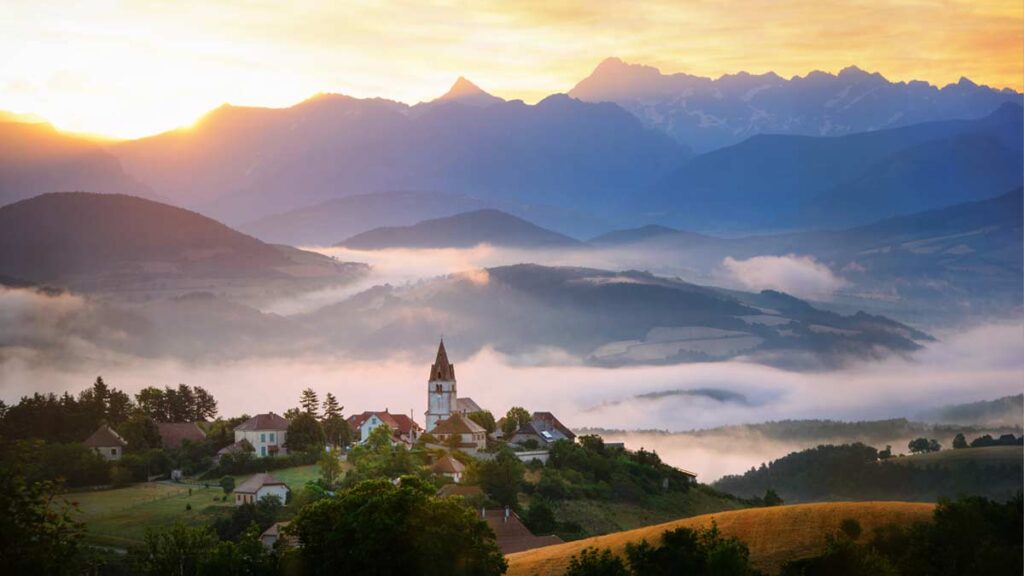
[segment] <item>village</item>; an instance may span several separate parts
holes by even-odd
[[[558,442],[576,443],[577,435],[550,412],[541,411],[529,412],[516,406],[498,421],[469,396],[459,397],[454,363],[450,361],[442,338],[427,379],[426,406],[422,427],[412,414],[392,413],[388,408],[351,415],[345,419],[344,434],[325,439],[324,453],[319,463],[321,469],[346,466],[351,469],[353,460],[371,444],[406,451],[416,450],[427,455],[419,471],[440,480],[439,497],[456,497],[475,507],[479,516],[491,529],[502,552],[507,554],[563,542],[555,534],[534,534],[509,502],[500,503],[487,496],[477,480],[468,481],[467,472],[474,463],[494,461],[498,447],[508,450],[524,465],[541,466],[548,461],[551,447]],[[214,466],[243,462],[250,469],[264,468],[235,485],[227,495],[236,506],[255,505],[269,498],[283,504],[290,501],[296,488],[274,475],[271,470],[297,452],[295,439],[288,436],[299,434],[294,423],[304,415],[296,409],[287,417],[271,412],[255,414],[232,428],[233,442],[219,449],[211,460]],[[156,422],[162,448],[175,449],[203,443],[207,438],[205,422]],[[111,427],[104,424],[85,440],[85,445],[106,460],[114,464],[123,458],[129,443]],[[260,539],[269,549],[287,535],[288,520],[275,522],[262,532]],[[171,482],[190,482],[187,472],[176,467],[168,472]],[[694,482],[696,474],[681,471],[685,479]],[[606,448],[623,450],[621,443],[607,443]],[[389,479],[396,484],[401,481],[397,476]]]

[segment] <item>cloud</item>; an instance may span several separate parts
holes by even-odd
[[[829,268],[812,257],[791,254],[783,256],[759,256],[744,260],[738,260],[727,256],[722,262],[723,273],[727,280],[737,283],[745,289],[757,291],[768,289],[779,290],[803,298],[815,300],[829,300],[835,292],[848,284],[844,279],[834,274]]]

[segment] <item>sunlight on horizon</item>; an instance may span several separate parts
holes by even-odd
[[[4,4],[5,17],[0,23],[0,109],[37,114],[63,130],[121,137],[139,137],[187,125],[223,103],[277,107],[289,106],[321,92],[337,92],[358,97],[383,97],[412,104],[441,95],[460,74],[497,96],[534,102],[551,93],[568,91],[607,56],[658,67],[665,73],[680,72],[716,77],[726,73],[774,71],[785,77],[821,70],[834,73],[851,64],[880,73],[894,81],[920,79],[942,86],[964,77],[996,87],[1024,88],[1024,11],[1018,0],[1002,0],[981,6],[966,1],[940,2],[911,0],[831,3],[827,6],[800,0],[786,0],[770,5],[748,0],[730,6],[657,0],[628,4],[546,4],[523,0],[425,7],[383,2],[360,2],[343,6],[304,0],[282,7],[224,2],[127,2],[101,1],[41,3],[15,0]]]

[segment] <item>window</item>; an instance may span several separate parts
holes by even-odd
[[[267,454],[267,450],[266,446],[261,446],[261,456],[265,457]]]
[[[111,454],[112,456],[116,456],[117,454],[117,450],[116,448],[112,448],[111,450]]]
[[[266,441],[266,435],[265,433],[261,433],[260,436],[260,441],[261,443],[265,443]]]
[[[273,443],[275,442],[275,433],[271,432],[269,435],[270,442]]]

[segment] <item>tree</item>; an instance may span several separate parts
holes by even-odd
[[[517,501],[517,496],[522,484],[525,467],[516,454],[507,448],[503,448],[493,460],[477,462],[477,473],[482,488],[490,496],[503,505],[515,505]]]
[[[320,449],[324,446],[324,433],[320,423],[316,419],[313,415],[307,412],[303,412],[293,419],[290,423],[287,432],[287,446],[289,451],[296,452],[301,452]]]
[[[784,502],[774,489],[767,489],[763,498],[764,505],[769,507],[782,505]]]
[[[318,463],[320,472],[320,477],[327,489],[332,489],[335,485],[341,473],[341,465],[336,455],[325,450],[321,455]]]
[[[886,445],[885,449],[878,452],[878,459],[882,460],[886,460],[892,458],[892,452],[891,445]]]
[[[316,393],[312,388],[307,388],[301,392],[300,405],[305,413],[317,418],[318,414],[319,401]]]
[[[506,571],[507,565],[488,526],[477,518],[475,511],[451,499],[436,497],[432,486],[412,477],[404,477],[397,486],[386,480],[365,481],[341,492],[334,497],[321,499],[302,508],[289,526],[303,544],[298,553],[311,574],[414,574],[426,576],[496,576]]]
[[[3,512],[3,520],[0,524],[0,556],[5,574],[77,574],[75,559],[79,552],[81,540],[84,536],[84,525],[76,520],[77,507],[58,496],[58,485],[48,482],[26,483],[21,472],[5,464],[0,469],[0,508]]]
[[[600,551],[593,547],[583,548],[578,557],[574,555],[570,560],[565,576],[628,576],[628,572],[621,558],[612,554],[610,550],[606,548]]]
[[[149,529],[144,538],[144,546],[134,553],[135,567],[134,573],[161,576],[172,574],[179,576],[199,575],[201,567],[218,544],[218,540],[212,529],[207,526],[189,526],[178,523],[168,529],[160,530]]]
[[[328,392],[323,402],[323,417],[325,421],[334,417],[341,417],[344,407],[340,405],[336,398],[332,393]]]
[[[118,432],[128,444],[126,451],[134,453],[144,452],[151,449],[161,448],[162,442],[158,427],[155,421],[145,413],[140,412],[135,414],[125,422],[119,426]]]
[[[518,406],[513,406],[507,413],[502,424],[502,431],[505,436],[511,436],[516,430],[530,422],[532,417],[526,409]]]
[[[161,422],[165,422],[168,420],[164,394],[161,390],[155,387],[146,387],[139,391],[135,396],[138,407],[141,412],[154,420]]]
[[[478,424],[485,429],[488,434],[492,434],[496,431],[497,427],[495,419],[492,413],[486,410],[471,412],[466,416],[471,420]]]
[[[531,504],[524,519],[524,522],[534,534],[549,534],[555,531],[557,527],[557,522],[553,511],[543,498],[535,498]]]
[[[235,481],[233,477],[225,475],[220,479],[219,484],[224,492],[225,495],[228,495],[235,490]]]
[[[194,399],[195,401],[192,421],[205,421],[212,420],[217,414],[217,403],[213,396],[203,388],[197,386],[194,389]]]
[[[952,444],[953,449],[962,449],[970,447],[967,442],[963,433],[958,433],[954,438]]]
[[[921,453],[935,452],[941,450],[941,445],[936,440],[932,439],[930,440],[922,437],[912,440],[908,443],[908,448],[913,454]]]
[[[644,539],[639,544],[627,543],[626,552],[631,570],[635,574],[657,576],[675,574],[713,574],[717,576],[751,576],[758,573],[750,566],[749,550],[745,544],[733,537],[727,538],[722,536],[714,522],[710,528],[699,530],[680,528],[664,532],[661,537],[661,547],[653,547]]]

